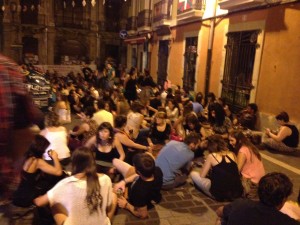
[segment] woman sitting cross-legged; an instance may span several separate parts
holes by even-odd
[[[153,158],[150,154],[146,153],[139,153],[134,156],[133,161],[133,166],[130,165],[118,159],[114,159],[113,163],[117,170],[123,175],[124,179],[118,183],[114,187],[114,191],[116,192],[121,189],[124,194],[125,190],[125,187],[128,183],[128,198],[121,196],[118,197],[118,206],[125,209],[129,210],[132,214],[138,217],[143,219],[148,217],[148,209],[151,209],[153,206],[152,202],[159,203],[162,197],[160,191],[162,186],[163,180],[163,176],[162,172],[160,168],[155,166],[155,163]]]
[[[116,171],[115,170],[112,165],[113,158],[117,158],[123,161],[125,157],[125,152],[124,154],[123,148],[119,140],[114,137],[114,133],[112,125],[108,122],[104,122],[97,128],[97,133],[86,142],[85,146],[89,148],[93,151],[95,152],[95,157],[97,165],[97,171],[103,173],[104,173],[112,177],[113,177]]]
[[[230,143],[235,149],[237,153],[237,162],[238,168],[242,176],[242,181],[244,188],[244,196],[253,199],[258,198],[257,192],[258,184],[261,178],[265,175],[265,171],[261,156],[258,150],[255,145],[253,145],[251,141],[244,135],[242,131],[232,131],[229,135],[229,139]]]
[[[234,153],[229,151],[225,142],[221,135],[213,135],[208,138],[208,149],[211,153],[207,157],[201,172],[192,171],[190,175],[196,187],[197,187],[206,194],[211,197],[219,201],[233,200],[242,196],[243,192],[243,186],[242,186],[238,169],[236,162],[236,157]],[[211,169],[210,178],[206,177]]]
[[[34,202],[37,206],[43,206],[50,204],[56,224],[61,225],[80,225],[84,224],[93,225],[111,225],[110,220],[113,214],[115,208],[112,203],[114,196],[112,190],[112,184],[110,178],[103,174],[97,174],[95,161],[92,153],[87,147],[82,147],[75,150],[72,155],[72,176],[69,177],[62,180],[54,187],[45,194],[35,199]]]

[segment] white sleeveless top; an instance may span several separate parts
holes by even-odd
[[[45,150],[45,152],[43,156],[45,160],[51,160],[51,159],[48,155],[48,151],[50,150],[54,150],[57,152],[59,160],[70,157],[70,151],[67,145],[67,134],[65,130],[59,131],[53,131],[55,132],[49,131],[46,127],[45,131],[46,131],[44,136],[50,143],[49,147]]]

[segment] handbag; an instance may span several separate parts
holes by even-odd
[[[170,140],[172,140],[176,141],[183,142],[183,138],[179,135],[178,135],[176,131],[172,131],[170,135]]]

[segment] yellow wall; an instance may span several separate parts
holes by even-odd
[[[224,47],[227,41],[226,32],[233,26],[237,24],[242,27],[246,24],[252,24],[259,23],[263,24],[260,29],[262,30],[260,47],[257,51],[261,52],[261,58],[256,63],[258,75],[254,101],[259,106],[260,112],[267,114],[275,115],[283,110],[288,112],[292,121],[300,123],[300,93],[299,89],[300,83],[300,27],[299,23],[300,19],[300,3],[295,3],[272,7],[262,10],[244,12],[232,14],[222,18],[217,18],[214,35],[211,70],[210,85],[209,91],[214,92],[217,96],[220,94],[225,52]],[[182,85],[183,68],[184,58],[184,40],[187,33],[198,32],[199,34],[197,68],[195,91],[200,91],[204,92],[204,88],[209,30],[210,21],[206,19],[203,23],[199,22],[193,23],[187,25],[172,27],[172,36],[174,40],[171,45],[169,59],[168,70],[169,78],[173,84],[177,84]],[[158,58],[157,60],[158,51],[157,38],[152,44],[151,68],[153,76],[156,77]]]
[[[300,3],[293,7],[273,7],[266,15],[266,31],[262,57],[257,99],[257,104],[259,105],[261,110],[267,113],[276,114],[281,111],[287,111],[293,120],[300,122],[300,93],[299,89],[300,83],[300,27],[299,23],[300,19]]]

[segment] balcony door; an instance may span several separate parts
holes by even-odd
[[[164,82],[167,78],[167,71],[169,52],[169,40],[163,40],[159,41],[158,61],[157,84],[163,86]]]

